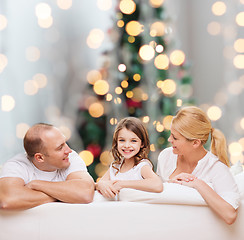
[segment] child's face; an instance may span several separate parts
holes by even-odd
[[[133,132],[124,128],[119,131],[118,136],[117,144],[119,153],[126,159],[133,159],[134,156],[139,152],[141,147],[142,147],[142,142],[140,138]]]

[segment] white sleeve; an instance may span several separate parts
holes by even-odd
[[[222,163],[218,161],[213,167],[210,171],[210,175],[211,175],[213,189],[227,202],[231,205],[236,209],[239,207],[240,203],[240,196],[238,188],[233,176],[232,175],[228,167]]]
[[[69,157],[70,165],[66,171],[66,175],[67,177],[70,173],[78,171],[86,171],[87,173],[87,169],[85,163],[81,157],[74,151],[72,149],[72,151],[69,155]]]

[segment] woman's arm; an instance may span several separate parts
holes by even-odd
[[[114,183],[114,186],[117,190],[118,191],[123,188],[130,188],[145,191],[152,192],[156,192],[158,193],[163,191],[163,184],[160,178],[155,174],[150,166],[146,165],[141,168],[141,174],[144,179],[140,180],[120,180]]]

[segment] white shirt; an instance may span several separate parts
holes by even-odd
[[[142,167],[147,165],[151,167],[153,166],[146,160],[142,160],[141,162],[126,172],[121,172],[119,171],[116,175],[117,169],[113,168],[111,163],[110,168],[110,179],[113,180],[142,180],[143,178],[141,174],[141,169]],[[120,170],[120,167],[119,168]]]
[[[0,178],[7,177],[18,177],[23,179],[25,183],[26,184],[33,180],[40,180],[56,182],[61,181],[65,181],[68,175],[73,172],[80,171],[86,171],[87,173],[87,169],[85,163],[75,151],[72,151],[69,155],[69,159],[70,165],[68,168],[64,169],[59,169],[55,171],[49,172],[40,170],[37,168],[35,166],[29,159],[28,160],[25,153],[23,153],[19,154],[8,160],[3,166],[1,173]]]
[[[198,178],[204,181],[212,187],[215,191],[217,193],[227,202],[232,205],[235,209],[239,207],[240,203],[240,197],[239,193],[238,188],[232,175],[228,167],[220,161],[218,159],[215,155],[210,152],[206,152],[208,153],[200,160],[199,160],[197,165],[192,173],[194,175]],[[177,159],[178,155],[173,153],[172,147],[170,147],[165,149],[160,153],[158,158],[157,173],[162,179],[164,183],[169,180],[170,175],[174,172],[177,167]]]

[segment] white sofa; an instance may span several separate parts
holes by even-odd
[[[20,211],[12,211],[0,210],[0,240],[82,240],[80,239],[89,240],[116,240],[133,239],[147,240],[152,239],[157,240],[189,240],[193,239],[200,240],[244,240],[244,172],[235,176],[242,198],[241,204],[236,222],[230,226],[223,222],[206,204],[196,190],[176,184],[165,184],[165,190],[161,193],[147,193],[130,189],[123,189],[120,194],[119,201],[107,201],[98,193],[95,194],[94,201],[88,204],[49,203],[28,210]]]

